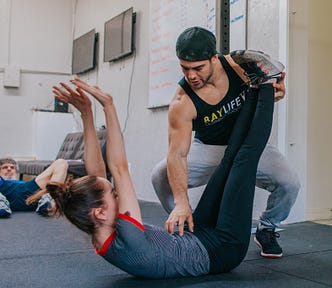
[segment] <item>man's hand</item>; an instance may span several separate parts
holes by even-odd
[[[192,211],[190,207],[189,203],[186,204],[177,204],[174,208],[172,212],[170,214],[166,222],[165,227],[168,232],[172,234],[174,234],[174,226],[177,225],[179,230],[179,234],[181,237],[184,233],[184,225],[186,221],[190,232],[193,232],[194,224],[193,222]]]
[[[283,72],[278,82],[277,83],[273,83],[273,87],[275,88],[275,102],[279,101],[279,100],[283,99],[286,93],[285,85],[284,81],[286,74],[287,73]]]

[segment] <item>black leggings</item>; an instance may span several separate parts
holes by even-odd
[[[272,123],[274,104],[274,89],[270,83],[249,91],[244,105],[234,127],[227,149],[221,162],[210,179],[198,204],[193,215],[195,226],[195,234],[207,249],[210,257],[210,273],[226,272],[238,266],[246,255],[250,239],[252,218],[253,201],[254,197],[257,167],[259,159],[264,149],[270,134]]]

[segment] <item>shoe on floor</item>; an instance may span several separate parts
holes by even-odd
[[[0,217],[9,217],[12,213],[12,211],[11,211],[9,202],[6,197],[2,194],[0,192]]]
[[[51,208],[53,199],[49,193],[47,193],[43,195],[38,202],[38,205],[36,209],[36,212],[43,216],[48,216],[50,208]]]
[[[284,65],[278,61],[273,59],[268,55],[263,52],[259,51],[251,50],[237,50],[231,52],[230,55],[235,62],[243,68],[250,84],[253,85],[257,85],[277,81],[280,77],[284,69]]]
[[[282,249],[279,245],[276,239],[280,237],[279,233],[275,232],[275,229],[266,229],[258,230],[257,228],[254,239],[255,242],[261,250],[260,254],[264,257],[269,258],[278,258],[282,257]]]

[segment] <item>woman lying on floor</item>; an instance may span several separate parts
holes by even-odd
[[[271,128],[274,103],[274,91],[271,84],[264,84],[249,91],[233,133],[224,158],[211,178],[193,215],[195,226],[195,232],[186,231],[182,237],[177,233],[171,234],[156,226],[142,223],[140,208],[128,169],[123,138],[112,97],[95,86],[91,86],[79,79],[75,79],[70,82],[77,87],[75,91],[63,82],[60,87],[54,87],[54,93],[59,100],[72,104],[80,111],[84,127],[86,168],[89,175],[72,181],[66,185],[51,181],[47,186],[45,193],[49,192],[56,203],[55,212],[66,217],[80,229],[91,235],[96,252],[108,262],[133,275],[146,278],[162,278],[196,276],[212,273],[228,272],[238,266],[245,257],[250,239],[252,211],[256,175],[257,163],[269,137]],[[114,186],[107,180],[93,122],[91,102],[85,92],[89,93],[100,102],[105,112],[107,131],[107,160],[114,182]]]

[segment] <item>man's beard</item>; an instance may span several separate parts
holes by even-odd
[[[12,175],[2,175],[2,178],[6,180],[17,180],[17,174],[15,173]]]
[[[198,87],[196,87],[190,84],[190,80],[189,82],[189,86],[190,85],[192,89],[200,89],[204,87],[209,81],[211,78],[213,74],[213,70],[212,66],[208,75],[207,75],[205,79],[200,78],[201,82],[202,82],[200,86]]]

